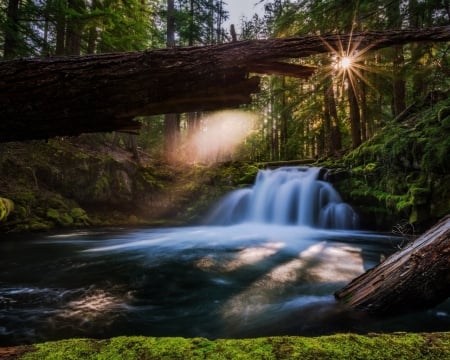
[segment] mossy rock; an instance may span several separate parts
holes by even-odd
[[[59,210],[53,208],[49,208],[46,213],[46,217],[54,222],[59,225],[64,226],[69,226],[73,225],[74,221],[72,217],[66,212],[62,212]]]
[[[242,170],[243,174],[240,178],[239,181],[240,184],[253,184],[258,173],[259,169],[257,166],[251,165],[245,165],[247,166],[243,166]]]
[[[0,222],[1,222],[5,221],[10,214],[14,209],[14,202],[11,200],[6,198],[0,197]]]
[[[90,221],[89,217],[84,209],[77,207],[76,208],[72,208],[69,213],[72,218],[74,223],[77,225],[89,225],[91,221]]]

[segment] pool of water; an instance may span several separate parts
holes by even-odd
[[[334,300],[334,292],[396,250],[400,239],[389,236],[358,231],[320,230],[302,226],[267,225],[246,223],[241,225],[128,230],[122,229],[105,229],[22,236],[4,236],[0,239],[0,345],[24,344],[73,337],[89,337],[102,338],[121,335],[172,336],[219,338],[254,337],[272,335],[319,335],[340,332],[442,331],[450,329],[450,301],[423,313],[380,319],[346,309]]]

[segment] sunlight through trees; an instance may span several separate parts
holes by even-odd
[[[172,31],[172,46],[189,46],[217,44],[238,40],[284,37],[309,34],[348,33],[391,29],[416,28],[445,25],[450,23],[448,8],[445,2],[417,1],[366,1],[266,0],[262,2],[265,13],[245,16],[239,24],[235,24],[236,35],[224,26],[229,16],[226,1],[196,0],[173,0],[173,15],[168,17],[168,1],[158,0],[131,1],[115,0],[105,2],[97,0],[37,0],[30,1],[0,0],[0,56],[4,59],[23,57],[45,57],[59,55],[77,55],[140,50],[166,47],[167,32]],[[358,38],[348,49],[332,49],[330,54],[317,55],[291,61],[298,65],[310,65],[318,69],[309,80],[276,75],[262,77],[261,93],[255,96],[247,110],[261,114],[252,131],[236,150],[232,158],[252,161],[283,160],[337,156],[369,139],[391,119],[402,113],[408,106],[434,92],[447,90],[450,82],[449,66],[450,50],[448,43],[429,43],[397,45],[373,52],[370,48],[357,51]],[[209,113],[196,112],[188,114],[173,114],[165,123],[166,131],[159,131],[164,123],[163,117],[139,118],[145,124],[136,144],[152,154],[164,154],[164,141],[176,160],[187,145],[180,140],[191,138]]]

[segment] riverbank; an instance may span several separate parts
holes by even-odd
[[[168,163],[160,159],[156,159],[141,151],[137,159],[128,149],[113,146],[106,135],[86,135],[75,138],[55,139],[44,141],[0,144],[0,233],[19,232],[39,232],[52,230],[110,226],[170,226],[192,224],[199,220],[210,205],[226,192],[239,186],[251,184],[258,169],[249,164],[210,166],[198,164]]]
[[[360,335],[350,334],[340,334],[317,337],[273,337],[250,339],[228,339],[210,340],[203,338],[159,338],[138,336],[128,337],[118,337],[104,340],[84,339],[70,339],[31,345],[8,348],[0,348],[0,359],[11,360],[80,359],[168,359],[247,359],[251,360],[266,359],[301,359],[305,360],[330,359],[406,359],[410,360],[419,359],[441,359],[450,358],[450,331],[440,333],[404,333]]]

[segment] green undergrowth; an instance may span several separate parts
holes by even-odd
[[[338,185],[340,191],[345,194],[346,199],[354,204],[362,215],[376,223],[371,226],[378,228],[404,220],[411,224],[428,226],[438,219],[450,213],[450,188],[448,184],[450,180],[450,99],[445,99],[420,111],[413,112],[407,116],[393,120],[375,136],[347,155],[344,159],[344,166],[350,170],[350,177]]]
[[[205,359],[230,360],[241,359],[255,360],[262,359],[266,360],[299,359],[305,360],[322,359],[406,359],[410,360],[419,359],[450,359],[450,333],[426,333],[422,334],[406,333],[396,333],[394,334],[382,334],[364,335],[345,334],[317,337],[292,337],[288,336],[248,339],[208,340],[204,338],[159,338],[138,336],[126,337],[118,337],[106,340],[80,339],[73,339],[50,342],[34,345],[33,350],[22,356],[21,360],[82,359],[91,360],[138,359],[142,360],[159,359]]]

